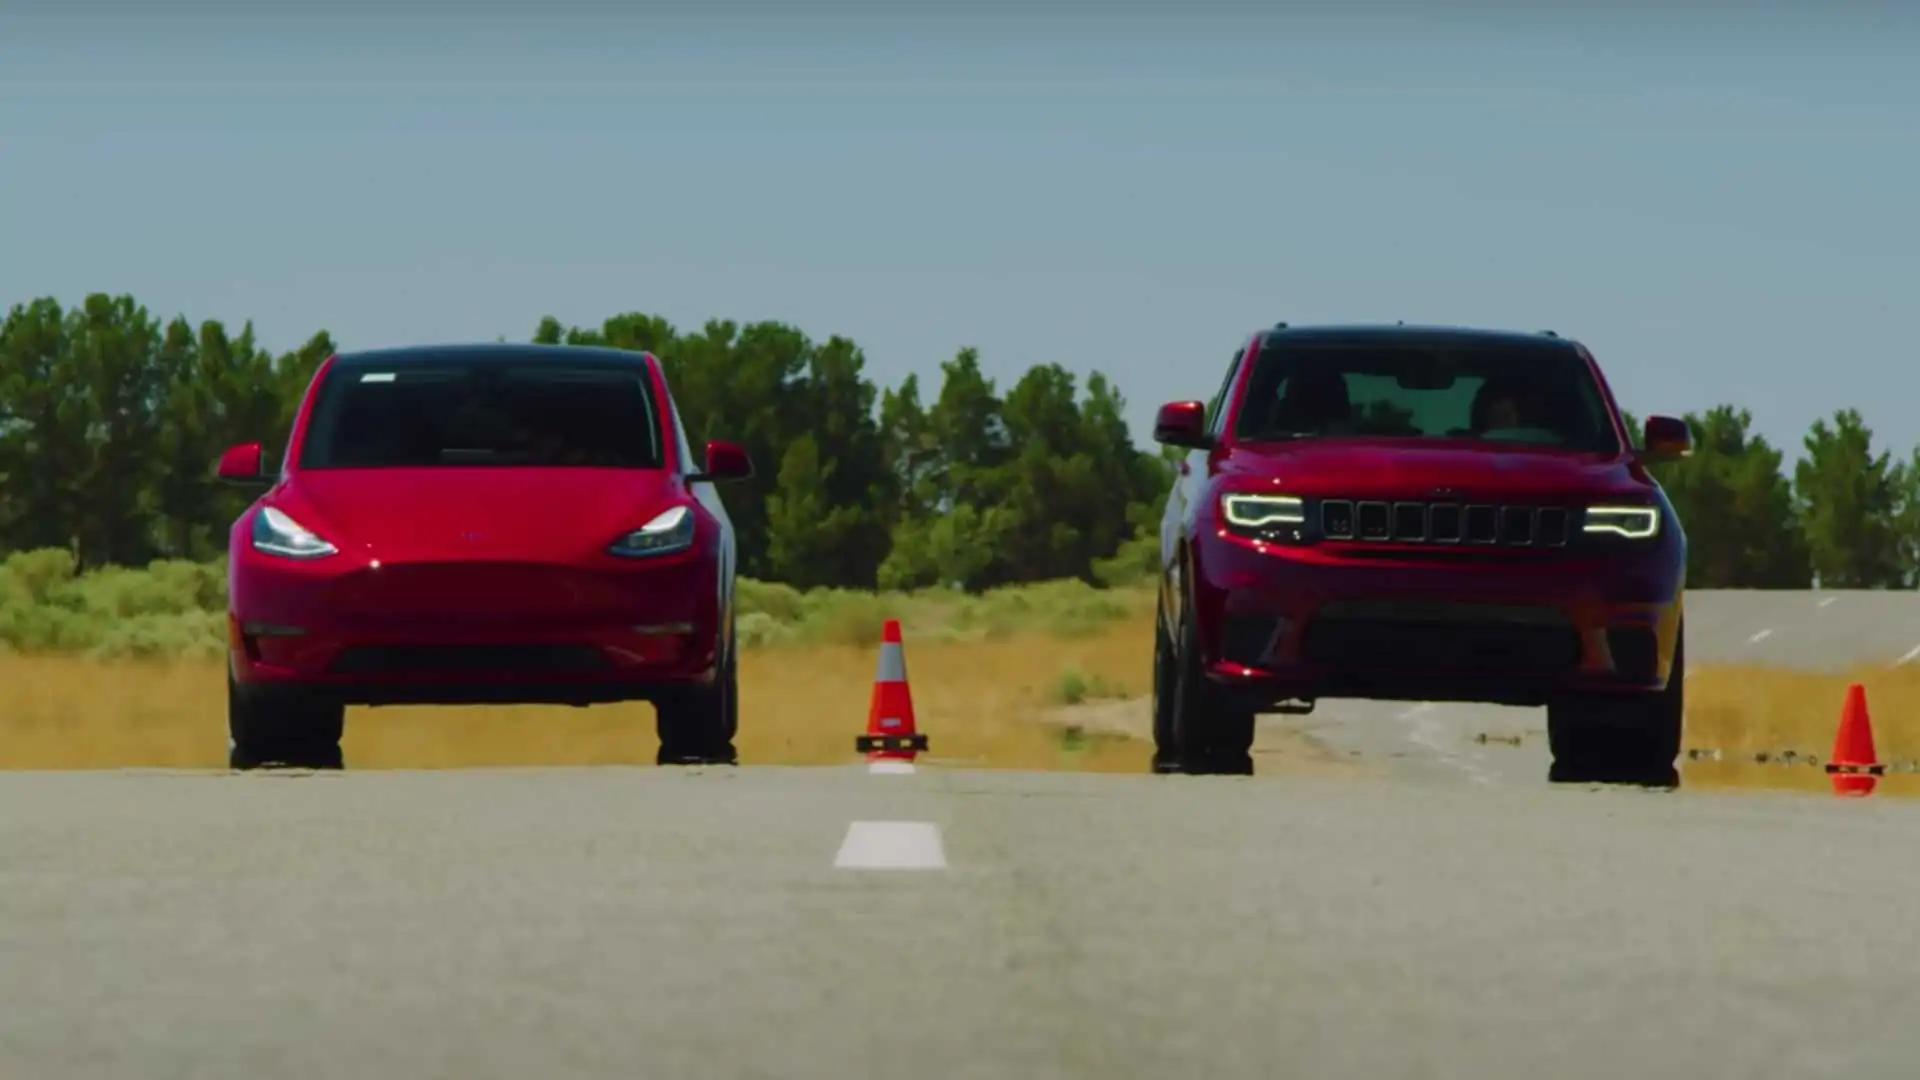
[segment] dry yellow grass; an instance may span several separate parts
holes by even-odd
[[[1150,635],[1128,620],[1085,639],[907,643],[906,652],[918,723],[931,739],[929,759],[993,767],[1145,772],[1150,754],[1145,742],[1098,731],[1075,738],[1045,719],[1066,668],[1073,667],[1101,686],[1139,695],[1148,689]],[[74,657],[0,657],[0,768],[225,767],[224,684],[218,664],[97,663]],[[574,709],[563,707],[390,708],[350,710],[344,749],[349,768],[436,768],[469,766],[651,763],[656,745],[650,706],[627,705]],[[823,764],[856,761],[852,741],[864,728],[877,658],[877,641],[873,647],[829,646],[747,650],[741,660],[742,729],[738,746],[744,763]]]
[[[1911,761],[1920,757],[1920,669],[1879,665],[1838,672],[1804,672],[1744,666],[1700,667],[1688,681],[1687,745],[1692,747],[1720,749],[1727,760],[1762,752],[1776,756],[1785,751],[1824,758],[1830,752],[1848,684],[1858,682],[1864,686],[1880,758],[1886,761]]]
[[[1149,750],[1144,740],[1094,728],[1073,739],[1060,724],[1060,689],[1069,670],[1104,693],[1140,697],[1148,692],[1150,629],[1145,617],[1121,621],[1090,637],[1069,640],[1029,637],[983,642],[907,641],[906,651],[918,720],[932,740],[930,760],[989,767],[1145,772]],[[95,663],[77,657],[0,657],[0,768],[223,767],[225,747],[223,685],[217,664]],[[1755,754],[1825,758],[1848,682],[1865,684],[1882,760],[1901,766],[1920,758],[1920,669],[1877,667],[1829,674],[1710,666],[1696,669],[1689,683],[1688,748],[1718,748],[1722,760],[1684,762],[1688,786],[1826,789],[1827,779],[1816,765],[1755,764]],[[635,706],[351,710],[345,749],[351,768],[438,768],[472,766],[649,763],[654,750],[651,708]],[[863,728],[876,660],[874,647],[828,646],[756,649],[742,654],[742,762],[799,765],[853,762],[852,740]],[[1883,793],[1920,792],[1920,777],[1893,773],[1881,784]]]

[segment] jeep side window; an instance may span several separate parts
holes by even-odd
[[[1245,352],[1243,348],[1235,351],[1221,385],[1207,407],[1206,416],[1206,429],[1208,433],[1217,437],[1223,430],[1225,405],[1231,390]]]

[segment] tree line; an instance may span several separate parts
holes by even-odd
[[[1800,455],[1788,465],[1785,452],[1754,431],[1749,411],[1727,404],[1685,416],[1696,444],[1692,456],[1651,468],[1675,506],[1689,538],[1688,581],[1692,588],[1920,588],[1920,448],[1897,460],[1890,450],[1875,448],[1872,432],[1857,409],[1847,408],[1814,422],[1801,440]]]
[[[1111,583],[1149,573],[1157,543],[1154,527],[1173,476],[1168,453],[1132,442],[1121,392],[1099,371],[1082,378],[1056,363],[1033,366],[1004,390],[982,372],[977,351],[965,347],[940,366],[938,387],[924,389],[917,375],[883,389],[868,378],[862,349],[842,335],[816,341],[786,323],[716,320],[686,331],[657,316],[628,312],[586,329],[541,319],[530,340],[650,350],[662,359],[693,441],[723,437],[746,445],[760,471],[726,496],[740,535],[743,574],[805,588],[985,587],[1068,577]],[[213,480],[212,464],[228,444],[259,439],[277,461],[302,391],[336,342],[323,330],[292,351],[275,354],[259,343],[252,326],[160,318],[129,296],[96,294],[71,307],[47,297],[11,307],[0,329],[0,553],[50,547],[71,549],[82,568],[223,555],[227,527],[250,498]],[[1688,528],[1693,587],[1916,587],[1920,577],[1920,453],[1895,462],[1852,409],[1814,423],[1789,470],[1783,452],[1752,431],[1748,412],[1727,404],[1687,417],[1697,442],[1694,456],[1655,470]],[[1202,372],[1194,384],[1200,397],[1218,375]]]
[[[939,386],[928,393],[913,375],[884,391],[868,378],[859,345],[840,335],[817,342],[788,324],[715,320],[688,332],[656,316],[634,313],[612,316],[596,328],[565,327],[549,316],[534,329],[532,341],[650,350],[661,358],[694,446],[711,437],[741,442],[757,462],[757,476],[727,490],[728,509],[738,528],[742,573],[799,587],[901,588],[953,585],[974,589],[1021,582],[1120,573],[1113,557],[1157,512],[1172,474],[1164,456],[1135,446],[1124,419],[1125,399],[1103,374],[1077,375],[1057,364],[1035,366],[1004,390],[983,373],[976,349],[963,349],[941,366]],[[70,309],[51,297],[14,305],[0,326],[0,553],[39,548],[71,548],[81,567],[145,564],[159,558],[207,560],[224,554],[227,529],[251,496],[215,481],[211,468],[226,445],[258,439],[277,463],[303,391],[336,342],[323,330],[295,350],[275,355],[259,342],[250,321],[235,332],[218,321],[163,320],[131,297],[95,294]]]

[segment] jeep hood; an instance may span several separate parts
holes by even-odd
[[[1431,499],[1440,488],[1452,493],[1441,497],[1471,500],[1534,498],[1646,497],[1653,487],[1630,457],[1462,440],[1348,439],[1327,438],[1236,446],[1221,464],[1222,478],[1235,490],[1271,490],[1310,497]]]

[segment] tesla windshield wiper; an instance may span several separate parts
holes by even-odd
[[[443,448],[439,454],[441,461],[447,463],[462,463],[496,462],[515,456],[504,454],[497,450],[485,448]]]

